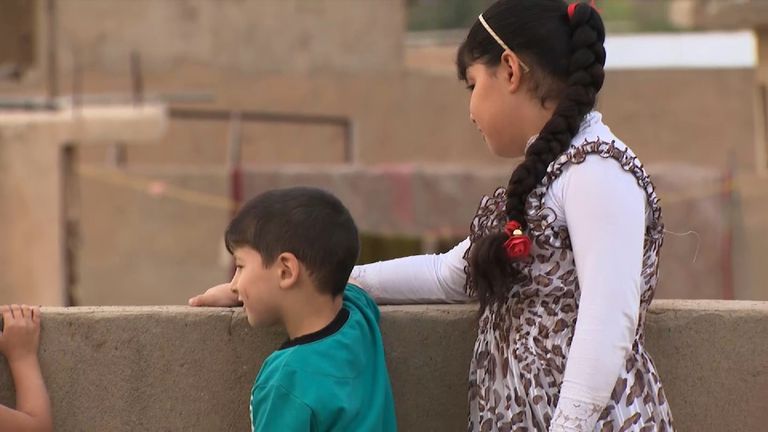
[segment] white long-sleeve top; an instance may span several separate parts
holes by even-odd
[[[632,175],[624,171],[616,161],[591,154],[584,162],[567,166],[559,177],[553,181],[544,198],[544,204],[557,214],[556,223],[566,224],[570,235],[581,293],[576,327],[567,362],[558,404],[550,431],[592,431],[602,409],[607,404],[623,363],[633,343],[638,322],[641,290],[641,273],[646,219],[650,214],[646,204],[646,195]],[[471,243],[467,238],[445,254],[414,256],[355,267],[352,275],[379,303],[392,304],[415,303],[454,303],[472,300],[464,291],[466,278],[464,254]],[[624,146],[602,122],[600,114],[595,112],[588,116],[580,132],[573,140],[574,145],[599,138],[605,141],[614,141],[618,147]]]

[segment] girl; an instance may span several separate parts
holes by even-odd
[[[659,204],[652,183],[637,158],[602,122],[600,113],[592,111],[604,78],[604,27],[598,12],[588,4],[566,4],[561,0],[500,0],[480,16],[457,52],[458,75],[471,89],[470,116],[494,154],[504,157],[525,156],[505,187],[482,199],[468,239],[443,256],[408,258],[358,267],[352,275],[376,296],[388,302],[423,301],[462,301],[476,295],[480,303],[480,324],[469,376],[470,431],[609,431],[672,430],[672,419],[657,372],[644,347],[643,331],[646,312],[654,294],[663,229]]]
[[[16,410],[0,405],[0,430],[4,430],[19,432],[44,432],[53,430],[49,400],[41,373],[37,353],[39,344],[40,328],[40,310],[36,307],[12,305],[2,307],[3,327],[0,336],[0,351],[5,357],[10,368],[14,381],[17,399]]]
[[[351,275],[381,303],[465,302],[477,297],[480,306],[479,329],[469,373],[469,431],[673,431],[672,418],[656,369],[644,346],[644,319],[654,294],[663,229],[660,206],[650,179],[635,155],[603,124],[601,115],[593,110],[604,79],[604,26],[598,12],[587,4],[567,4],[562,0],[500,0],[478,17],[457,53],[458,74],[471,91],[469,114],[493,153],[502,157],[526,156],[510,176],[508,185],[482,198],[467,239],[446,254],[409,257],[356,267]],[[234,302],[219,285],[189,303],[219,305]]]

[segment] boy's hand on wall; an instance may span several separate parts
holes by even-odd
[[[224,283],[210,288],[203,293],[189,299],[188,304],[192,306],[219,307],[231,307],[241,305],[238,299],[238,294],[231,289],[231,283]]]
[[[27,305],[13,305],[9,306],[2,306],[3,326],[2,334],[0,334],[0,351],[7,359],[9,363],[30,358],[36,358],[39,345],[40,335],[40,311],[38,307],[31,307]]]

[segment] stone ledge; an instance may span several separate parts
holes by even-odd
[[[275,329],[249,329],[240,310],[223,308],[198,309],[179,306],[103,307],[44,308],[41,362],[52,398],[57,431],[247,430],[249,389],[263,359],[282,341],[283,334]],[[768,303],[752,302],[692,301],[661,300],[655,303],[648,317],[647,343],[663,378],[679,431],[759,431],[768,421],[763,401],[768,400]],[[441,431],[464,430],[466,418],[466,377],[475,335],[475,305],[382,306],[382,324],[401,431]],[[0,402],[8,404],[14,399],[10,387],[0,388]],[[11,381],[3,361],[0,373],[5,383]]]

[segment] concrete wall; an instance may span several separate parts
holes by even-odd
[[[761,27],[768,23],[768,4],[760,0],[742,0],[735,2],[730,2],[718,0],[672,0],[670,11],[670,18],[675,24],[690,28],[691,27],[710,29],[736,28],[736,29]]]
[[[0,68],[5,72],[10,72],[7,68],[17,66],[19,71],[31,66],[36,56],[35,50],[36,46],[35,37],[36,32],[35,25],[35,2],[24,0],[4,0],[0,5],[0,27],[3,37],[0,37]]]
[[[241,312],[227,309],[193,309],[181,307],[113,308],[44,308],[41,354],[42,369],[52,398],[56,431],[76,431],[247,430],[249,390],[262,361],[283,339],[278,330],[249,329]],[[648,316],[647,344],[663,379],[678,430],[704,432],[741,431],[762,431],[768,419],[764,404],[768,396],[768,304],[751,302],[708,302],[658,301]],[[452,431],[466,428],[466,381],[475,333],[475,306],[461,306],[429,306],[383,307],[382,329],[394,391],[400,431]],[[0,403],[13,404],[13,394],[10,385],[0,388]],[[0,376],[4,382],[11,382],[5,363],[0,361]]]
[[[250,1],[177,0],[165,1],[143,0],[123,1],[57,0],[59,31],[58,48],[63,69],[70,70],[76,57],[82,68],[92,71],[128,71],[130,53],[135,51],[141,54],[145,71],[173,72],[186,65],[205,64],[220,68],[245,72],[290,71],[315,72],[319,70],[389,71],[400,69],[405,12],[400,0],[379,1],[375,0],[266,0]]]
[[[92,178],[80,182],[81,207],[79,211],[81,224],[77,282],[74,288],[76,305],[131,305],[180,304],[193,295],[230,278],[231,261],[223,245],[223,233],[230,218],[229,208],[172,199],[150,195],[147,186],[132,188],[123,183],[110,182],[108,177],[93,178],[81,174],[81,179]],[[226,196],[226,178],[223,171],[198,171],[184,176],[160,176],[143,173],[141,177],[170,183],[197,192]]]
[[[728,167],[731,155],[739,168],[750,171],[755,169],[755,150],[753,124],[754,72],[750,70],[720,70],[609,71],[604,88],[599,98],[599,107],[605,114],[606,120],[614,132],[636,151],[646,165],[658,162],[674,162],[716,168]]]
[[[64,109],[56,111],[24,112],[7,112],[0,116],[0,295],[4,302],[24,302],[34,304],[65,305],[65,288],[73,269],[68,266],[66,243],[69,202],[73,197],[68,193],[76,181],[72,176],[74,162],[71,157],[71,149],[82,144],[102,144],[119,140],[127,143],[156,140],[164,131],[166,120],[164,108],[159,106],[146,106],[138,109],[133,107],[84,108],[79,110]]]

